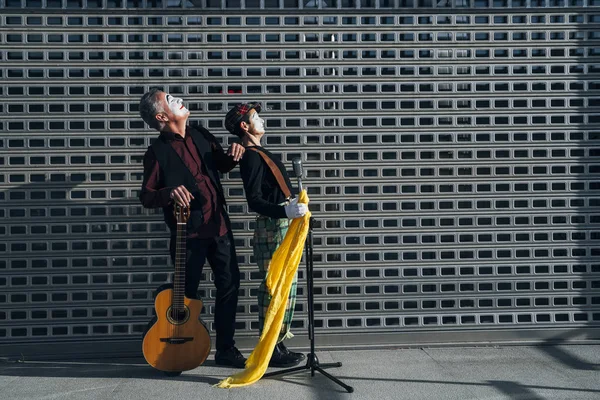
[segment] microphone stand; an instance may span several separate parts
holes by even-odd
[[[264,377],[271,377],[289,374],[310,369],[311,377],[315,377],[315,370],[344,388],[349,393],[355,392],[353,388],[327,372],[323,369],[334,367],[342,367],[342,362],[320,364],[315,352],[314,312],[314,291],[313,258],[313,236],[314,218],[311,216],[309,220],[309,228],[305,245],[307,280],[307,294],[308,316],[308,332],[310,343],[310,353],[307,354],[307,361],[306,365],[277,371],[265,374]],[[302,187],[300,178],[298,178],[300,191]]]

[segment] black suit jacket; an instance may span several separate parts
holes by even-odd
[[[175,187],[183,185],[191,192],[194,198],[191,203],[189,220],[187,226],[188,233],[197,232],[205,222],[202,213],[203,205],[209,202],[214,202],[213,199],[206,199],[197,189],[196,182],[192,174],[162,133],[147,150],[153,152],[159,165],[165,187]],[[201,127],[188,127],[187,134],[190,134],[201,159],[204,174],[211,180],[219,198],[218,202],[225,207],[226,203],[220,178],[219,172],[226,173],[233,169],[237,164],[232,157],[227,155],[218,141],[209,131]],[[176,222],[173,212],[174,203],[172,202],[163,209],[165,221],[171,230],[172,234],[176,234]],[[222,211],[229,229],[230,225],[227,213],[224,208]]]

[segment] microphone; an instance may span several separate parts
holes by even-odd
[[[296,176],[298,180],[298,185],[299,191],[300,193],[303,189],[302,184],[302,180],[303,172],[301,160],[300,158],[294,158],[292,161],[293,169]]]

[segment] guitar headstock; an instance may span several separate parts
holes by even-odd
[[[189,207],[185,207],[180,205],[181,204],[176,203],[174,209],[174,213],[177,223],[181,223],[186,224],[190,216],[190,211]]]

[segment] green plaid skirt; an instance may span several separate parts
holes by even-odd
[[[256,227],[254,233],[253,254],[258,266],[260,277],[262,281],[259,287],[258,292],[259,328],[260,334],[262,334],[266,312],[271,301],[271,297],[268,292],[266,284],[266,277],[273,254],[282,242],[289,227],[289,220],[285,218],[281,219],[275,219],[263,216],[258,216],[256,220]],[[279,341],[284,339],[293,337],[290,330],[296,300],[297,282],[297,272],[293,280],[290,290]]]

